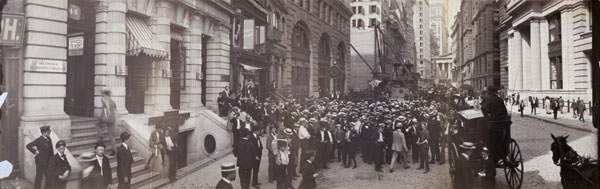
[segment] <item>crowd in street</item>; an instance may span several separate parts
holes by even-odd
[[[527,100],[525,99],[521,99],[520,93],[514,93],[509,96],[506,96],[505,99],[506,104],[518,105],[518,110],[522,117],[526,107],[531,107],[531,111],[530,114],[537,115],[537,109],[541,107],[545,112],[547,114],[552,114],[554,119],[556,119],[559,111],[561,115],[566,111],[572,111],[573,118],[575,118],[580,121],[585,122],[585,111],[587,110],[585,101],[581,100],[578,96],[577,100],[574,99],[570,100],[564,100],[561,95],[557,98],[552,98],[547,96],[540,100],[538,97],[529,96]]]
[[[422,169],[424,174],[428,174],[430,164],[443,164],[445,160],[444,154],[450,128],[454,119],[454,112],[468,108],[462,97],[453,95],[458,92],[449,88],[428,88],[412,93],[401,100],[382,99],[370,101],[321,98],[308,98],[300,102],[293,99],[286,101],[274,101],[268,100],[264,103],[246,102],[232,108],[228,125],[232,133],[234,151],[239,169],[239,178],[242,188],[260,188],[261,184],[257,178],[263,151],[268,154],[269,161],[268,172],[268,182],[277,182],[277,188],[294,188],[291,183],[302,174],[302,179],[299,188],[316,188],[315,178],[317,170],[328,169],[337,161],[343,167],[351,169],[361,166],[373,166],[374,171],[381,172],[385,171],[394,172],[396,162],[404,169],[412,168],[410,164],[418,164],[417,169]],[[264,145],[259,138],[266,134],[266,141]],[[357,164],[357,156],[361,157]]]

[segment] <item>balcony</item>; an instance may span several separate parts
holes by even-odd
[[[277,43],[282,41],[283,32],[279,29],[272,27],[267,27],[269,28],[267,32],[268,32],[267,39],[268,41]]]

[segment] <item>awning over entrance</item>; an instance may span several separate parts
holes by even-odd
[[[240,63],[240,66],[241,64],[243,68],[248,71],[253,71],[262,69],[264,69],[259,67],[248,65],[249,64]]]
[[[150,29],[141,18],[127,16],[126,21],[128,42],[127,53],[128,56],[136,56],[142,53],[149,56],[162,59],[168,57],[168,52],[162,49],[161,45],[154,37]]]

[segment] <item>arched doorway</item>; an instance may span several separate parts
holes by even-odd
[[[298,22],[294,27],[292,37],[292,50],[291,73],[292,80],[291,92],[294,98],[301,101],[305,98],[309,96],[310,67],[310,52],[309,43],[310,39],[308,27],[304,22]]]
[[[340,69],[341,75],[341,76],[334,78],[333,85],[333,90],[337,92],[343,93],[344,92],[345,82],[345,70],[346,64],[345,60],[346,54],[346,48],[343,42],[340,42],[337,48],[338,50],[338,55],[337,59],[336,64],[335,66]]]
[[[326,33],[325,33],[321,35],[319,42],[319,54],[318,65],[319,73],[318,71],[319,79],[318,77],[319,95],[322,97],[329,96],[330,92],[330,81],[331,77],[329,75],[329,70],[331,61],[330,50],[330,39],[328,34]]]

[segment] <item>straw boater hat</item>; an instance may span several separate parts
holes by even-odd
[[[471,150],[472,150],[476,149],[475,144],[470,142],[463,142],[463,143],[458,146],[462,148],[464,149]]]
[[[238,167],[234,164],[236,163],[231,162],[227,162],[222,164],[221,165],[221,172],[234,172],[238,170]]]
[[[292,129],[288,128],[285,128],[287,129],[283,129],[285,130],[283,131],[285,135],[291,136],[293,133]]]

